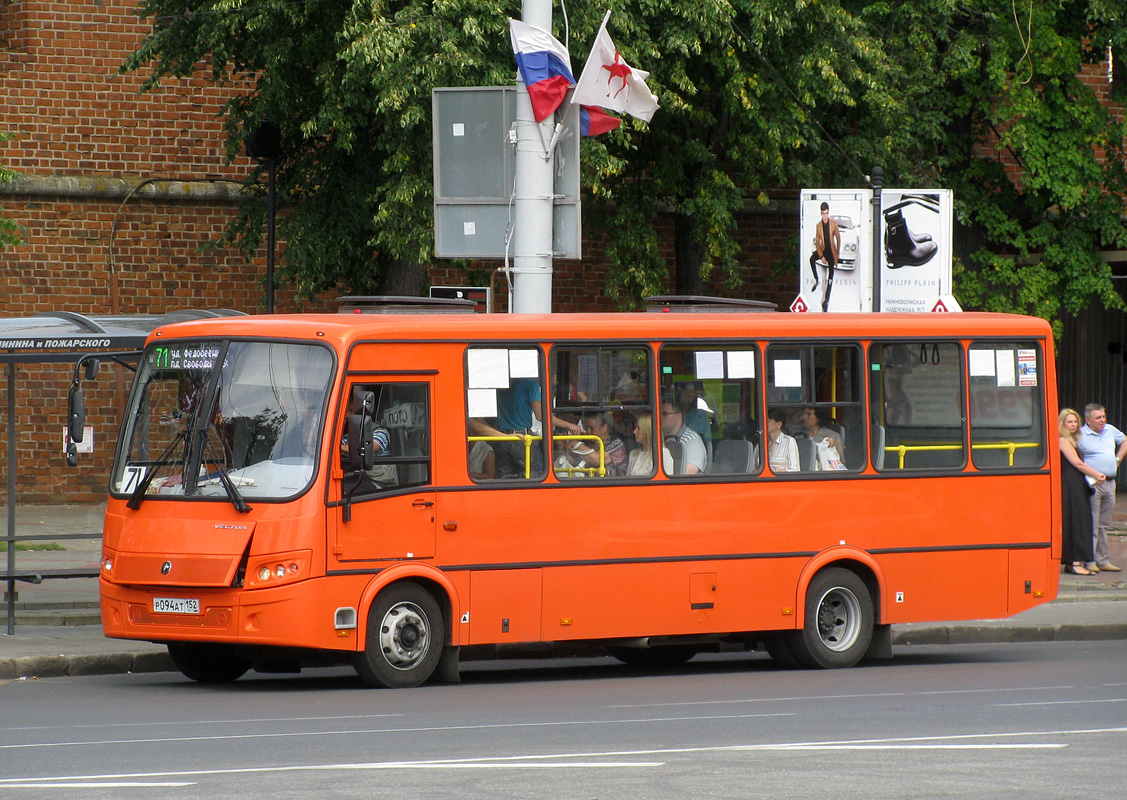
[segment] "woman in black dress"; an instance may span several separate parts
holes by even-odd
[[[1061,411],[1059,418],[1060,449],[1062,468],[1062,561],[1065,571],[1079,575],[1089,575],[1093,574],[1083,565],[1094,560],[1089,479],[1096,483],[1106,481],[1106,476],[1085,463],[1080,457],[1077,448],[1077,433],[1080,427],[1080,415],[1075,411],[1067,408]]]

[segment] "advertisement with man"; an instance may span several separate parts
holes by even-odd
[[[800,295],[796,302],[806,306],[801,310],[823,312],[832,311],[853,312],[871,309],[871,233],[871,214],[870,193],[865,190],[810,190],[802,192],[800,206]]]

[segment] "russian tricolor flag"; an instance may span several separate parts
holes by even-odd
[[[562,103],[570,86],[574,81],[570,64],[570,58],[566,48],[547,31],[515,19],[510,18],[510,34],[519,72],[530,96],[535,119],[538,123],[553,113]]]
[[[580,136],[595,136],[616,129],[621,123],[621,119],[612,115],[607,114],[597,107],[580,105]]]

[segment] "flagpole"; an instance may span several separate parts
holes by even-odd
[[[515,179],[513,249],[513,289],[509,308],[515,313],[550,313],[552,309],[554,171],[550,151],[545,143],[552,139],[552,117],[546,118],[541,124],[535,121],[530,98],[519,78],[517,84],[517,107],[514,125],[517,136],[514,161]],[[523,0],[521,21],[551,32],[552,0]]]

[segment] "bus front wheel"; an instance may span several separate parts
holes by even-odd
[[[420,685],[431,676],[439,662],[444,643],[444,626],[441,611],[432,595],[416,583],[403,583],[388,587],[378,595],[369,610],[365,650],[357,655],[356,670],[367,685],[391,688],[407,688]]]
[[[803,630],[795,632],[789,643],[794,656],[804,666],[811,668],[841,668],[855,666],[865,655],[871,642],[874,628],[874,607],[870,593],[864,581],[853,572],[842,568],[831,568],[818,573],[807,588]]]
[[[219,643],[172,642],[167,645],[170,656],[174,664],[181,673],[192,680],[203,683],[223,683],[235,681],[249,670],[253,661],[233,646]]]

